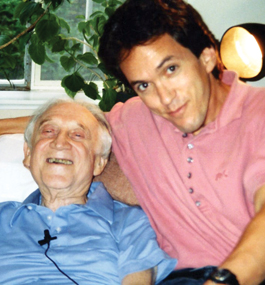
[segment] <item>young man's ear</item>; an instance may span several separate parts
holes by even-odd
[[[31,150],[26,142],[24,142],[24,148],[23,146],[24,156],[23,163],[26,168],[30,169],[30,162],[31,154]]]
[[[97,155],[95,161],[93,175],[96,176],[101,174],[105,167],[108,161],[108,159],[106,158],[101,157],[103,156]]]
[[[217,63],[217,55],[215,49],[212,47],[208,48],[207,46],[202,52],[200,56],[200,59],[203,64],[204,65],[207,72],[207,73],[211,73],[215,67]]]

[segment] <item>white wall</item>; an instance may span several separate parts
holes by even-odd
[[[204,20],[217,39],[220,40],[224,32],[230,27],[239,24],[250,22],[260,23],[265,24],[265,0],[223,0],[219,1],[215,0],[188,0],[187,2],[191,4],[202,16]],[[265,78],[256,82],[249,82],[249,84],[257,86],[265,86]]]

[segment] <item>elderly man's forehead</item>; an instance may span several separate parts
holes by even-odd
[[[98,121],[92,113],[85,107],[79,104],[72,102],[62,102],[52,106],[48,109],[40,116],[36,122],[36,127],[40,127],[42,125],[46,122],[54,120],[66,120],[78,125],[83,128],[90,128],[93,124],[93,126],[97,125],[98,127]]]

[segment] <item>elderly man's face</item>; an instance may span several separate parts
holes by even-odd
[[[97,175],[103,170],[105,163],[101,156],[96,155],[99,145],[98,130],[99,124],[95,118],[86,108],[76,104],[66,102],[55,106],[45,112],[41,118],[36,123],[32,140],[32,150],[25,145],[25,164],[30,168],[31,172],[41,191],[61,190],[65,194],[69,193],[79,195],[87,191],[92,179],[93,175]]]

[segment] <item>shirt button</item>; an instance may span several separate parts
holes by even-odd
[[[192,173],[189,172],[187,176],[189,179],[192,177]]]
[[[191,195],[194,191],[194,189],[193,188],[189,188],[189,193],[191,193]]]
[[[200,201],[196,201],[195,203],[198,208],[201,204],[201,202]]]
[[[188,157],[187,159],[188,163],[192,163],[193,162],[193,158],[192,157]]]
[[[32,206],[27,206],[28,210],[32,210]]]
[[[52,218],[52,216],[50,215],[46,217],[48,218],[46,219],[51,220]]]
[[[190,143],[187,145],[188,149],[193,149],[194,147],[194,145]]]
[[[188,136],[187,133],[183,133],[182,136],[184,138],[186,138]]]
[[[61,227],[57,227],[56,230],[57,233],[60,233],[61,231]]]

